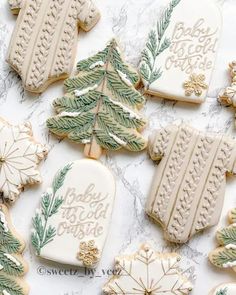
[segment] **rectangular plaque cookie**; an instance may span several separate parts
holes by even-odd
[[[202,103],[206,98],[215,62],[221,30],[221,11],[214,0],[172,0],[166,8],[150,33],[144,50],[142,54],[142,59],[140,69],[146,92],[155,96],[183,101],[187,101],[195,103]]]

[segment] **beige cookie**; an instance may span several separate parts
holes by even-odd
[[[178,269],[181,258],[178,254],[164,254],[155,252],[154,250],[147,245],[143,245],[138,252],[131,256],[125,256],[117,257],[115,261],[115,267],[116,273],[108,282],[103,289],[104,294],[110,295],[121,294],[127,295],[132,294],[154,295],[157,294],[180,295],[189,294],[192,290],[192,285],[185,276],[181,275]]]
[[[23,277],[28,270],[27,264],[22,257],[22,253],[25,247],[25,244],[21,237],[17,234],[11,222],[9,213],[7,207],[3,205],[0,205],[0,262],[0,293],[4,295],[27,295],[29,292],[29,288],[23,279]]]
[[[146,209],[148,215],[161,224],[164,230],[166,239],[173,242],[184,243],[197,233],[218,223],[223,205],[227,172],[235,174],[236,170],[235,162],[236,160],[236,144],[234,139],[223,135],[205,134],[185,124],[179,125],[171,125],[158,131],[150,138],[149,151],[152,160],[161,162],[156,166],[156,170]]]
[[[236,238],[235,240],[236,232],[236,209],[232,209],[229,215],[229,220],[230,226],[218,231],[217,234],[217,239],[219,246],[218,248],[214,250],[209,254],[209,258],[212,264],[216,266],[217,267],[226,269],[230,269],[232,268],[236,273]]]
[[[47,149],[41,144],[36,142],[33,137],[31,123],[26,123],[15,126],[11,125],[7,122],[0,118],[0,191],[2,199],[6,202],[14,202],[26,185],[32,185],[41,182],[41,177],[38,169],[38,165],[41,160],[44,159],[47,153]]]
[[[8,57],[7,59],[10,65],[15,69],[22,79],[24,88],[30,92],[41,93],[52,83],[58,80],[67,78],[71,72],[73,67],[77,44],[78,36],[78,26],[87,31],[93,28],[101,16],[91,0],[9,0],[10,7],[15,15],[19,13],[15,29],[13,33],[9,48]]]
[[[236,284],[234,283],[224,283],[226,284],[222,284],[217,287],[208,294],[210,295],[235,295],[236,293]]]

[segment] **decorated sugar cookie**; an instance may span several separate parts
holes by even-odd
[[[166,8],[149,34],[145,49],[142,54],[142,59],[140,67],[142,78],[146,93],[148,93],[158,97],[198,103],[202,103],[206,98],[215,62],[221,30],[221,13],[216,0],[171,0],[169,4]]]
[[[14,126],[11,125],[2,119],[0,119],[0,188],[1,196],[4,202],[14,202],[26,185],[30,185],[41,182],[41,178],[38,168],[39,162],[47,155],[47,149],[33,139],[32,129],[30,123],[25,123],[20,125]]]
[[[66,94],[64,97],[55,100],[53,104],[58,115],[48,120],[47,124],[50,131],[62,138],[66,137],[76,143],[85,144],[85,153],[87,157],[98,159],[101,155],[102,149],[111,150],[117,150],[123,148],[132,151],[140,151],[146,148],[146,141],[138,131],[142,130],[147,123],[138,111],[145,104],[145,99],[135,88],[139,83],[140,80],[138,74],[123,61],[119,48],[115,40],[112,40],[105,49],[94,56],[78,63],[77,68],[79,73],[76,77],[69,79],[65,82]]]
[[[171,125],[158,131],[150,138],[149,151],[152,160],[161,162],[157,166],[153,182],[146,209],[148,215],[156,221],[161,224],[164,230],[166,239],[172,242],[181,243],[187,242],[192,236],[201,231],[217,224],[220,217],[224,199],[226,176],[227,172],[234,174],[236,173],[236,145],[234,139],[223,135],[205,134],[185,124]]]
[[[219,246],[216,250],[212,251],[209,255],[209,258],[212,264],[216,266],[216,267],[228,269],[232,268],[235,272],[236,270],[236,209],[234,209],[229,213],[229,218],[230,226],[221,230],[217,232],[217,240],[219,244]]]
[[[38,256],[61,263],[89,267],[95,267],[100,260],[110,223],[115,193],[115,180],[110,171],[98,161],[103,150],[117,150],[123,148],[132,151],[142,151],[146,146],[146,141],[139,132],[147,123],[137,110],[144,104],[145,100],[134,88],[139,82],[139,75],[123,62],[120,51],[116,42],[112,40],[105,49],[94,56],[78,63],[77,67],[79,72],[77,77],[69,79],[65,82],[66,90],[65,96],[54,101],[54,106],[58,115],[47,120],[47,124],[51,132],[61,137],[66,137],[74,142],[85,145],[85,154],[88,159],[73,162],[64,167],[55,177],[52,187],[43,195],[40,208],[33,220],[33,227],[32,242]]]
[[[236,293],[236,284],[234,283],[230,283],[226,284],[223,284],[219,286],[213,290],[211,291],[209,295],[235,295]]]
[[[7,60],[14,70],[15,69],[22,79],[24,88],[30,92],[41,93],[52,83],[58,80],[67,78],[71,72],[74,62],[78,37],[78,26],[87,32],[96,24],[99,19],[100,15],[97,9],[91,0],[8,0],[13,14],[19,14],[14,32],[11,40]]]
[[[229,67],[230,73],[232,81],[231,86],[227,87],[226,89],[222,90],[219,96],[219,102],[223,104],[224,105],[236,107],[236,61],[235,61],[231,63],[230,62]]]
[[[121,294],[127,295],[130,294],[142,294],[146,295],[165,294],[174,295],[189,294],[192,290],[192,284],[182,275],[180,273],[178,269],[181,258],[178,254],[165,254],[157,253],[147,245],[143,245],[138,252],[131,256],[125,256],[117,257],[115,261],[115,267],[117,274],[109,280],[109,282],[104,286],[103,290],[104,294],[110,295]]]
[[[0,293],[4,295],[27,295],[29,291],[28,286],[23,279],[23,277],[27,271],[28,267],[22,257],[22,253],[25,247],[25,244],[15,231],[12,225],[7,207],[3,205],[0,205],[0,268]]]
[[[37,212],[33,220],[33,225],[32,242],[37,254],[44,258],[66,264],[90,267],[94,267],[100,259],[108,230],[112,211],[115,192],[115,181],[108,169],[98,162],[89,159],[85,159],[69,164],[59,171],[55,177],[52,186],[43,195],[41,203],[41,207]]]

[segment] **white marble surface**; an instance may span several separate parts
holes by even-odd
[[[30,285],[32,295],[80,295],[101,294],[101,289],[113,267],[113,258],[119,253],[130,253],[138,248],[141,243],[148,241],[160,251],[177,251],[183,256],[182,267],[187,276],[194,282],[195,288],[192,294],[208,294],[209,290],[216,285],[224,282],[236,280],[236,275],[232,272],[220,271],[211,266],[207,258],[208,253],[216,246],[215,239],[216,228],[207,231],[191,240],[188,244],[181,246],[168,245],[163,239],[162,231],[148,220],[144,212],[144,207],[154,171],[154,165],[145,152],[136,155],[125,153],[110,153],[101,160],[110,167],[116,178],[118,188],[111,227],[101,263],[94,274],[81,270],[75,270],[40,260],[35,257],[29,242],[31,219],[40,200],[41,194],[50,184],[53,176],[59,168],[70,161],[82,158],[82,148],[66,140],[60,142],[54,137],[49,134],[45,126],[45,120],[54,113],[51,104],[53,99],[63,94],[63,83],[59,82],[50,87],[46,92],[39,96],[33,96],[23,90],[21,86],[21,81],[5,62],[5,58],[10,36],[15,24],[15,17],[11,15],[8,7],[7,0],[0,0],[0,115],[11,122],[16,123],[26,120],[30,120],[33,126],[35,137],[49,146],[50,150],[48,157],[41,167],[44,183],[38,187],[27,189],[12,209],[12,215],[15,223],[27,242],[25,257],[29,263],[29,272],[26,278]],[[200,129],[236,135],[234,124],[234,110],[220,106],[217,102],[216,97],[220,89],[229,84],[227,69],[228,62],[236,58],[236,17],[236,0],[226,0],[223,10],[224,27],[219,54],[207,102],[200,106],[196,106],[164,100],[149,99],[143,112],[149,120],[146,136],[155,128],[162,127],[176,119],[182,118]],[[155,21],[160,11],[168,1],[164,0],[96,0],[97,4],[102,11],[102,19],[93,31],[86,34],[80,31],[77,60],[87,57],[103,47],[109,39],[115,35],[124,49],[128,61],[137,67],[146,36],[151,26]],[[220,227],[227,224],[226,214],[236,203],[235,193],[236,189],[236,177],[229,177]]]

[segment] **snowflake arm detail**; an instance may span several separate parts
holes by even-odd
[[[21,124],[17,126],[13,126],[2,120],[0,122],[0,135],[1,139],[0,144],[0,191],[4,200],[8,202],[14,202],[23,189],[25,185],[30,185],[41,182],[41,177],[37,167],[40,161],[46,156],[47,152],[46,148],[33,140],[32,133],[32,129],[30,123]]]

